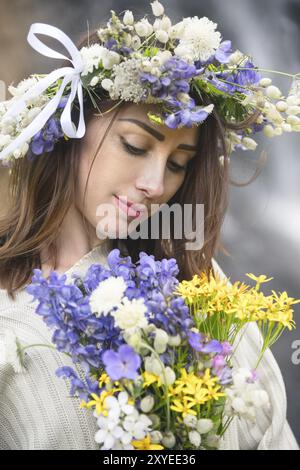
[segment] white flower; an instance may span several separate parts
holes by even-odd
[[[204,418],[197,420],[197,431],[201,434],[205,434],[211,431],[212,430],[214,425],[212,420],[210,419],[202,419]]]
[[[113,308],[119,305],[126,289],[126,283],[122,277],[112,277],[103,281],[102,281],[92,293],[90,297],[90,304],[92,312],[95,313],[96,316],[105,315]]]
[[[114,396],[110,396],[106,397],[105,402],[106,407],[114,413],[116,413],[120,414],[122,412],[127,415],[129,415],[133,413],[135,409],[133,405],[128,404],[128,397],[129,399],[127,392],[120,392],[117,398]]]
[[[164,8],[162,4],[157,0],[155,0],[152,4],[151,2],[152,11],[154,15],[154,16],[158,17],[163,15],[164,13]]]
[[[148,323],[145,314],[148,311],[143,298],[129,300],[127,297],[125,297],[117,310],[111,313],[115,319],[115,323],[120,329],[125,330],[129,333],[133,333],[140,329],[145,327]]]
[[[190,441],[193,446],[198,447],[200,446],[201,442],[201,438],[200,434],[196,431],[191,431],[188,433],[189,439]]]
[[[206,60],[213,54],[214,54],[220,45],[221,41],[221,34],[217,31],[215,31],[217,24],[212,22],[206,17],[199,18],[196,16],[192,18],[185,18],[184,20],[173,27],[175,31],[175,35],[180,41],[179,45],[174,51],[176,55],[178,50],[182,56],[182,47],[186,48],[192,56],[194,60]]]
[[[103,443],[102,450],[108,450],[112,448],[115,444],[116,440],[121,438],[124,433],[124,431],[120,425],[119,427],[119,420],[117,419],[113,420],[111,417],[109,418],[102,416],[100,416],[97,421],[100,428],[95,435],[95,441],[98,443]]]
[[[167,32],[162,30],[157,30],[155,34],[157,40],[164,44],[168,43],[169,37]]]
[[[253,382],[253,377],[252,372],[245,368],[241,368],[233,372],[233,385],[226,389],[227,399],[225,407],[225,413],[229,416],[239,415],[238,416],[255,423],[256,419],[256,410],[260,408],[270,406],[268,395],[265,390],[260,389],[257,383]]]
[[[0,148],[3,147],[1,148],[8,146],[8,145],[11,141],[11,136],[6,134],[4,134],[6,135],[0,134]]]
[[[101,61],[107,49],[102,46],[99,44],[94,44],[89,47],[83,47],[80,51],[83,62],[83,70],[81,74],[83,76],[87,75],[88,73],[92,73],[94,68],[98,68]]]
[[[139,414],[136,408],[133,413],[125,418],[123,422],[123,427],[127,432],[131,434],[132,438],[140,440],[145,438],[146,434],[151,431],[152,422],[147,416],[143,414]]]
[[[279,88],[273,85],[271,85],[266,88],[266,93],[269,98],[275,99],[279,99],[282,95],[282,94]]]
[[[123,23],[126,25],[130,25],[130,26],[134,24],[134,17],[132,11],[128,10],[126,10],[126,11],[123,18]]]
[[[25,369],[22,356],[20,343],[14,332],[10,330],[6,330],[4,334],[4,340],[2,345],[1,343],[0,356],[0,365],[7,364],[11,365],[16,373],[22,373]]]
[[[14,96],[18,96],[22,95],[38,83],[38,78],[34,77],[30,77],[21,81],[17,86],[18,87],[15,87],[11,85],[8,87],[8,91]]]
[[[146,91],[140,82],[141,59],[132,58],[125,61],[113,67],[111,78],[114,79],[114,84],[113,91],[116,97],[123,99],[125,101],[132,101],[138,103],[143,100],[146,96]]]
[[[148,20],[144,18],[145,19],[140,20],[139,22],[135,23],[134,27],[137,34],[141,37],[146,37],[150,36],[153,32],[153,27],[149,22]]]

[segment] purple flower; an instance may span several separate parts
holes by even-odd
[[[104,363],[106,372],[112,380],[118,380],[122,378],[134,379],[138,376],[137,370],[141,364],[141,360],[139,355],[135,352],[133,348],[125,344],[121,346],[117,352],[113,350],[106,350],[102,355],[103,364]]]
[[[214,340],[207,341],[206,337],[200,333],[199,333],[191,331],[188,334],[188,339],[189,343],[193,349],[203,354],[210,354],[212,353],[219,354],[223,351],[222,345],[219,341],[212,339]]]
[[[59,120],[53,117],[48,120],[43,129],[40,130],[33,138],[30,144],[30,148],[31,152],[35,155],[40,155],[45,152],[49,152],[53,150],[55,143],[64,135],[61,128]],[[61,101],[60,106],[62,107],[66,104]]]
[[[229,61],[229,57],[231,54],[232,53],[231,48],[231,41],[227,40],[221,43],[218,49],[215,54],[215,58],[218,62],[223,63],[228,63]]]

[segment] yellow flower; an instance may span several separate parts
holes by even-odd
[[[147,387],[154,383],[157,383],[158,387],[162,386],[161,378],[158,376],[148,372],[146,371],[142,374],[144,378],[143,387]]]
[[[184,396],[182,400],[176,400],[178,399],[173,400],[172,404],[169,408],[179,413],[182,413],[183,418],[184,417],[188,414],[190,414],[197,415],[196,411],[191,409],[196,404],[194,400],[189,403],[188,402],[186,398],[185,400]]]
[[[107,373],[102,373],[99,379],[99,386],[101,389],[103,385],[108,383],[110,382],[110,378]]]
[[[94,400],[90,400],[87,404],[85,401],[81,401],[80,408],[85,408],[89,409],[95,407],[95,409],[98,415],[102,413],[105,417],[106,416],[108,415],[107,408],[105,404],[105,400],[108,396],[112,396],[118,389],[115,388],[109,391],[105,390],[101,392],[100,396],[93,393],[92,392],[91,396]]]
[[[151,444],[150,437],[148,434],[144,439],[131,441],[131,444],[138,450],[160,450],[164,449],[164,447],[160,445],[156,444]]]
[[[267,278],[267,276],[266,275],[262,275],[256,276],[254,274],[250,273],[246,273],[246,276],[255,281],[256,283],[255,289],[258,290],[260,284],[268,282],[273,279],[273,277]]]

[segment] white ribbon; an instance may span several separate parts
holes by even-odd
[[[56,94],[47,104],[28,126],[23,130],[19,136],[0,152],[0,159],[3,159],[24,143],[29,140],[41,129],[56,110],[61,100],[66,86],[71,82],[71,89],[70,94],[61,116],[60,120],[62,129],[65,135],[71,138],[81,138],[85,133],[85,127],[83,107],[83,99],[82,84],[80,75],[83,69],[83,62],[80,52],[70,38],[58,28],[42,23],[35,23],[31,25],[27,38],[30,45],[37,51],[43,55],[52,58],[69,60],[73,65],[73,67],[63,67],[55,70],[42,79],[21,96],[18,100],[12,102],[6,113],[2,118],[11,117],[15,116],[26,108],[26,101],[40,95],[51,85],[56,82],[59,78],[63,78],[61,85]],[[72,59],[64,55],[47,46],[34,35],[42,34],[56,39],[66,48]],[[77,129],[71,118],[71,106],[77,93],[80,110],[79,120]]]

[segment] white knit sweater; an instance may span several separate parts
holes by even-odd
[[[98,445],[94,442],[94,435],[97,429],[92,412],[79,408],[81,399],[69,397],[69,382],[55,376],[55,370],[64,365],[73,365],[68,357],[44,346],[27,349],[26,372],[17,374],[9,363],[0,365],[0,449],[97,449]],[[271,403],[271,410],[269,414],[262,413],[256,425],[252,426],[235,418],[221,443],[221,449],[298,449],[298,445],[286,420],[286,394],[281,372],[270,350],[268,350],[258,369],[260,380],[270,397]],[[23,289],[18,293],[15,301],[10,300],[5,290],[0,289],[0,347],[5,330],[12,330],[23,344],[51,344],[52,333],[35,311],[36,302],[31,302],[32,297]],[[257,345],[260,339],[258,331],[255,325],[250,324],[238,348],[236,356],[240,366],[253,367],[257,357]],[[107,248],[97,247],[90,251],[66,272],[69,280],[73,273],[84,274],[89,266],[94,263],[106,263]],[[214,268],[224,275],[215,261]]]

